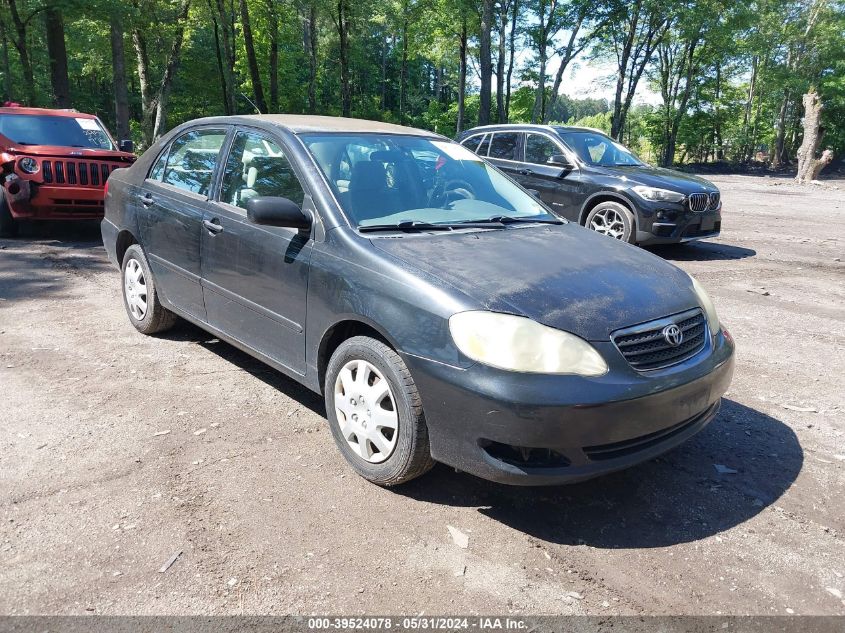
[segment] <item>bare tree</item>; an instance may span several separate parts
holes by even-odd
[[[834,157],[832,150],[826,149],[818,159],[816,155],[824,134],[824,129],[821,125],[821,116],[823,109],[823,104],[819,96],[814,90],[802,96],[805,113],[804,118],[804,134],[802,144],[798,151],[798,169],[796,177],[796,181],[800,183],[806,183],[817,179],[819,174],[823,168],[831,163]]]

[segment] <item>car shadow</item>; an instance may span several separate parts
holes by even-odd
[[[172,341],[193,342],[253,376],[321,416],[325,418],[326,414],[323,398],[301,384],[246,353],[189,322],[180,319],[172,329],[155,336]]]
[[[752,257],[757,254],[755,250],[721,243],[707,242],[692,242],[694,243],[649,246],[645,249],[667,260],[682,261],[701,261],[734,260]]]
[[[85,249],[102,247],[102,238],[99,220],[69,221],[51,220],[49,221],[24,221],[20,223],[18,235],[12,238],[3,238],[6,244],[33,242],[45,243],[51,246],[79,249]]]
[[[803,451],[794,432],[783,422],[731,400],[724,400],[722,411],[715,421],[688,442],[659,458],[633,468],[582,483],[556,487],[512,487],[488,482],[440,465],[428,475],[395,489],[396,493],[427,502],[464,507],[477,507],[479,512],[516,530],[548,542],[611,549],[651,548],[695,541],[718,534],[748,520],[776,501],[795,482],[803,463]],[[738,472],[720,475],[714,465],[725,466]]]

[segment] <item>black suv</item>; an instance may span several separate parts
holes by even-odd
[[[599,131],[587,128],[521,124],[481,126],[465,132],[456,139],[464,146],[485,158],[537,196],[559,215],[604,234],[630,243],[649,244],[675,243],[714,237],[720,233],[721,217],[720,192],[712,183],[696,176],[646,165],[619,143]]]

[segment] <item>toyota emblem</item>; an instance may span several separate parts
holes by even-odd
[[[684,336],[680,328],[675,324],[671,324],[662,329],[662,334],[666,342],[673,347],[677,347],[682,343]]]

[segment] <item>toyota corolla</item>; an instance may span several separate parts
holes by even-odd
[[[113,172],[108,182],[103,237],[109,256],[121,267],[124,304],[130,323],[145,335],[163,331],[181,317],[220,337],[324,396],[329,423],[340,452],[360,475],[380,485],[396,485],[423,474],[437,461],[485,478],[513,484],[552,484],[572,482],[633,465],[668,450],[698,432],[715,417],[732,376],[734,344],[700,283],[656,256],[557,218],[538,200],[472,152],[436,134],[387,124],[338,118],[270,115],[200,119],[176,128],[148,150],[133,166]]]

